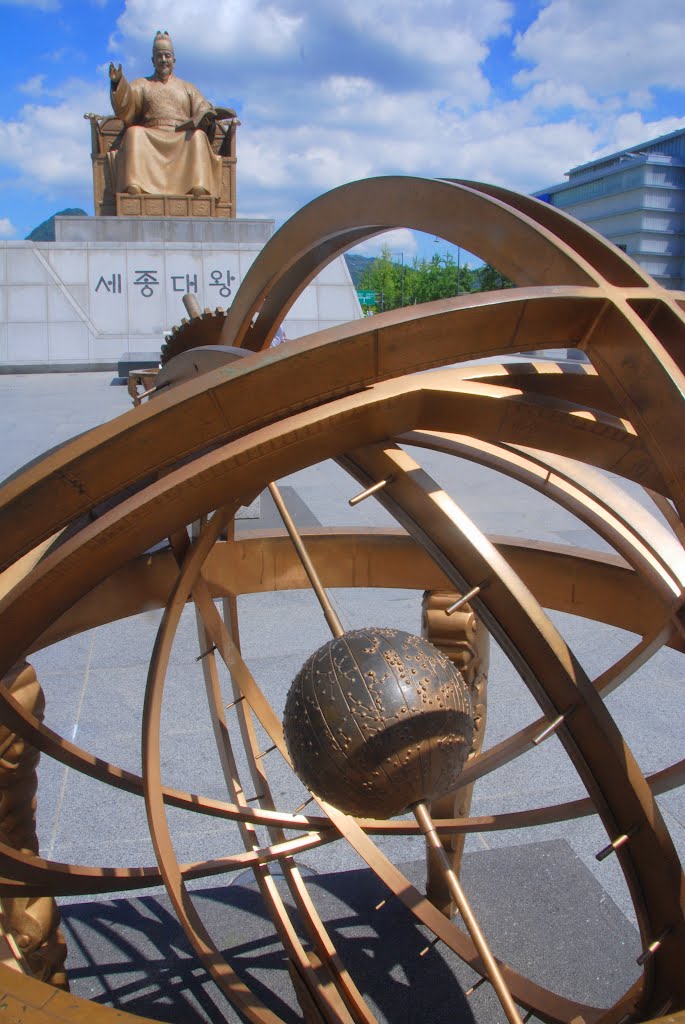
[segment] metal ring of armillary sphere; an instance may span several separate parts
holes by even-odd
[[[317,813],[287,812],[274,804],[266,763],[257,746],[255,722],[270,736],[282,772],[290,760],[282,726],[241,654],[237,637],[237,596],[254,590],[304,587],[308,576],[321,587],[388,586],[466,593],[479,620],[501,646],[539,705],[539,719],[468,760],[460,785],[470,785],[552,734],[561,742],[587,792],[581,801],[477,818],[435,816],[436,833],[444,836],[598,815],[630,889],[643,949],[635,985],[611,1007],[589,1007],[550,990],[499,962],[501,981],[519,1007],[548,1022],[638,1022],[685,1009],[685,930],[682,868],[654,797],[682,783],[685,760],[644,777],[602,698],[664,646],[683,650],[685,470],[685,295],[666,291],[609,242],[551,207],[497,187],[470,182],[390,177],[352,183],[322,196],[293,217],[262,250],[237,293],[221,333],[220,344],[244,349],[247,356],[155,394],[152,400],[53,451],[6,482],[0,494],[1,632],[0,675],[15,677],[31,652],[83,629],[156,606],[165,608],[150,665],[144,706],[141,776],[98,758],[45,726],[2,686],[2,722],[39,750],[94,779],[144,798],[158,867],[63,865],[0,843],[2,898],[123,891],[164,881],[181,924],[206,969],[246,1019],[264,1024],[280,1019],[221,955],[191,900],[186,879],[251,868],[288,958],[294,986],[306,1020],[372,1022],[375,1017],[342,962],[298,869],[297,855],[324,843],[345,840],[428,930],[481,974],[489,974],[473,938],[416,889],[374,842],[373,835],[419,835],[417,821],[356,819],[319,798]],[[327,263],[362,240],[398,226],[433,233],[482,257],[517,283],[511,290],[465,295],[376,315],[269,349],[272,337],[299,294]],[[489,539],[407,452],[407,444],[474,461],[541,491],[595,530],[617,555]],[[170,788],[163,780],[160,757],[161,706],[170,649],[187,602],[194,601],[207,649],[203,664],[226,789],[225,801]],[[390,512],[401,529],[281,531],[240,541],[232,529],[234,513],[280,477],[332,457]],[[637,633],[636,647],[596,680],[588,677],[543,608],[571,612]],[[244,851],[188,867],[176,860],[165,807],[239,822]],[[84,1020],[80,1002],[2,965],[2,990],[44,1019]],[[250,783],[241,780],[219,687],[218,660],[230,671]],[[588,359],[567,372],[555,364],[498,364],[500,357],[540,349],[579,348]],[[293,927],[270,870],[277,863],[308,938]],[[618,487],[616,476],[645,488],[659,516],[641,508]],[[87,1019],[106,1023],[116,1011],[92,1005]],[[260,799],[246,801],[252,785]]]

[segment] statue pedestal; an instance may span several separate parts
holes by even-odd
[[[170,195],[158,196],[145,194],[135,195],[116,193],[116,210],[117,216],[181,217],[215,217],[217,200],[215,196]]]
[[[90,369],[114,369],[124,353],[158,353],[167,333],[187,315],[181,297],[188,292],[196,297],[201,308],[227,308],[251,264],[273,233],[274,221],[238,218],[133,216],[129,217],[70,217],[56,218],[56,242],[0,242],[0,372]],[[285,333],[290,339],[361,317],[361,309],[343,257],[327,266],[298,299],[285,320]]]
[[[248,251],[259,251],[274,233],[274,221],[264,219],[232,218],[213,219],[189,217],[165,217],[151,214],[146,216],[90,217],[56,217],[55,222],[55,243],[37,243],[54,246],[74,242],[90,246],[94,243],[126,243],[130,245],[157,245],[161,243],[181,246],[188,243],[201,243],[218,248],[228,247]],[[130,196],[131,201],[147,199],[154,202],[160,197]],[[192,201],[191,195],[180,198]]]

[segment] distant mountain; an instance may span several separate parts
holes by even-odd
[[[374,262],[374,257],[366,257],[355,254],[346,253],[345,258],[347,265],[349,271],[355,288],[359,288],[359,282],[362,275],[369,265]]]
[[[60,216],[88,216],[87,212],[79,208],[67,208],[53,215],[35,228],[31,232],[26,238],[26,240],[39,241],[55,241],[55,217]]]

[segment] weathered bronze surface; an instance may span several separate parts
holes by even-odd
[[[248,1020],[265,1024],[279,1019],[220,955],[192,902],[186,879],[252,868],[284,949],[306,1020],[374,1020],[318,914],[296,865],[299,852],[344,838],[426,928],[482,975],[493,976],[474,941],[446,916],[457,872],[445,891],[428,886],[435,903],[418,891],[374,842],[374,836],[425,835],[430,844],[469,834],[596,816],[631,891],[642,949],[634,986],[608,1006],[585,1006],[498,961],[503,994],[544,1021],[591,1024],[644,1021],[685,1010],[685,932],[683,871],[656,798],[685,781],[685,758],[644,775],[603,699],[664,646],[683,653],[685,470],[685,294],[667,292],[608,242],[545,204],[482,184],[391,177],[353,183],[318,199],[284,226],[254,262],[223,324],[220,344],[245,349],[247,357],[187,379],[154,393],[135,410],[76,439],[9,480],[0,491],[0,675],[6,675],[33,651],[62,637],[152,607],[165,608],[147,682],[141,776],[110,764],[46,727],[1,687],[2,723],[38,749],[85,774],[144,797],[157,865],[64,866],[0,843],[2,897],[116,891],[163,882],[190,941],[207,970]],[[420,820],[353,818],[325,801],[293,811],[277,807],[270,778],[291,768],[282,725],[240,652],[237,597],[243,593],[310,586],[399,587],[467,595],[478,624],[506,652],[540,711],[493,746],[474,747],[447,808]],[[401,226],[434,232],[481,255],[515,280],[518,287],[397,310],[267,350],[286,312],[317,271],[344,249],[380,231]],[[542,544],[535,539],[488,538],[416,460],[424,448],[478,463],[543,493],[595,531],[612,553]],[[171,646],[183,609],[192,600],[198,612],[198,648],[225,780],[223,801],[171,788],[163,777],[159,748],[162,699]],[[233,513],[275,479],[333,457],[350,476],[350,497],[369,489],[399,525],[393,530],[335,528],[234,537]],[[584,785],[585,794],[565,803],[469,816],[469,787],[555,736]],[[242,849],[192,866],[178,863],[165,817],[166,805],[240,822]],[[633,645],[596,678],[588,678],[545,608],[609,623],[636,634]],[[581,349],[590,361],[582,368],[523,360],[502,365],[500,357],[547,347]],[[281,867],[304,931],[295,930],[268,868],[273,860]],[[0,981],[12,999],[38,990],[23,976],[0,968]],[[229,667],[234,692],[228,709],[219,685],[218,660]],[[47,988],[42,1012],[70,1019]],[[620,486],[642,487],[656,514]],[[240,777],[234,744],[244,747],[248,770]],[[429,636],[445,634],[430,607]],[[98,1006],[91,1019],[107,1021],[112,1013]],[[458,365],[487,356],[493,365]]]
[[[451,662],[426,640],[399,630],[371,628],[346,632],[330,641],[311,656],[291,684],[284,715],[284,730],[294,770],[309,789],[351,815],[382,819],[397,816],[419,801],[436,799],[456,788],[459,775],[470,750],[473,728],[470,697],[464,679]]]
[[[3,899],[0,908],[0,930],[15,947],[17,959],[33,977],[63,989],[69,989],[64,967],[67,949],[59,927],[60,916],[54,897],[47,895],[18,895]],[[15,733],[0,724],[0,842],[22,853],[38,855],[38,846],[35,818],[38,764],[41,753]],[[23,708],[41,721],[45,704],[43,693],[32,667],[24,662],[0,682]]]
[[[487,711],[487,678],[489,666],[490,646],[489,635],[467,602],[454,612],[446,613],[457,601],[457,592],[432,590],[424,593],[422,603],[422,632],[459,670],[467,684],[471,700],[474,724],[469,760],[480,754],[484,742]],[[473,790],[472,785],[460,785],[456,791],[431,801],[430,810],[434,819],[465,817],[470,813]],[[431,850],[427,847],[427,895],[448,917],[452,916],[454,905],[445,882],[444,874]],[[443,842],[449,857],[452,869],[459,873],[466,835],[462,833],[443,837]]]

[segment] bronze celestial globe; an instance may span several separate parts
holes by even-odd
[[[415,635],[393,629],[369,628],[347,632],[327,642],[307,660],[291,685],[285,706],[284,731],[295,771],[308,788],[338,808],[357,817],[391,818],[422,800],[429,801],[454,789],[470,749],[473,731],[473,717],[467,685],[457,668],[431,643]]]

